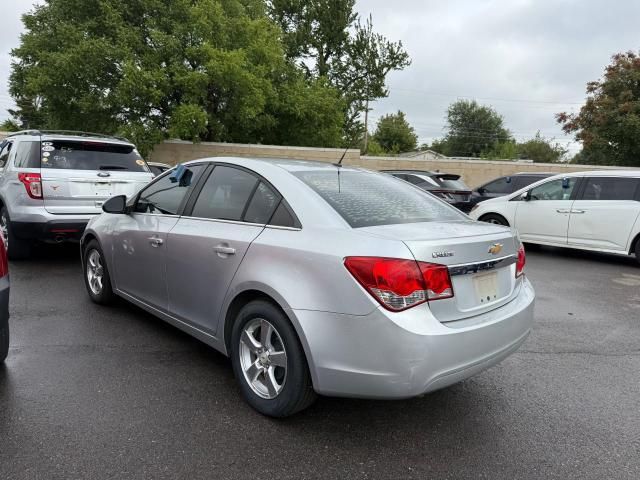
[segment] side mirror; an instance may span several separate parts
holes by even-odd
[[[102,208],[104,212],[114,214],[122,214],[126,213],[126,207],[127,197],[124,195],[120,195],[109,198],[103,205]]]
[[[526,191],[520,195],[520,199],[523,201],[528,201],[531,199],[530,192],[531,191]]]
[[[483,195],[486,191],[487,190],[483,187],[479,187],[477,190],[477,193],[481,195]]]

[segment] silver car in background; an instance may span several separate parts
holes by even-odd
[[[132,195],[152,179],[153,175],[133,144],[122,138],[84,132],[26,130],[10,134],[0,145],[0,229],[11,259],[28,258],[35,241],[54,242],[79,241],[89,219],[102,212],[102,203],[111,196],[121,194]]]
[[[261,413],[281,418],[308,407],[317,394],[395,400],[419,395],[454,384],[501,361],[524,343],[533,322],[534,291],[524,274],[525,254],[517,235],[508,228],[473,221],[439,199],[394,177],[361,169],[311,162],[217,158],[190,162],[160,176],[133,198],[115,197],[104,203],[105,213],[89,222],[81,243],[83,268],[88,295],[97,303],[108,303],[115,293],[230,356],[234,372],[247,402]]]

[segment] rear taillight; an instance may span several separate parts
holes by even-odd
[[[19,180],[23,183],[29,196],[34,199],[43,199],[42,190],[41,175],[38,173],[19,173],[18,176]]]
[[[523,245],[520,245],[520,246],[517,253],[516,272],[516,278],[521,276],[524,275],[524,270],[526,262],[526,257],[525,250]]]
[[[384,307],[393,311],[401,311],[431,300],[435,300],[453,297],[453,289],[447,266],[403,259],[372,257],[347,257],[344,264],[348,270],[363,287]]]
[[[9,271],[7,253],[4,240],[0,234],[0,279],[8,275]]]

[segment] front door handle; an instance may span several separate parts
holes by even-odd
[[[567,209],[556,209],[557,213],[566,214],[571,213],[571,210]]]
[[[235,249],[224,244],[219,245],[215,246],[213,250],[220,256],[224,258],[225,257],[230,255],[234,255],[237,251]]]
[[[161,238],[157,237],[150,237],[148,240],[152,247],[156,248],[162,245],[164,242]]]

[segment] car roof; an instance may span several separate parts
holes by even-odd
[[[609,176],[614,177],[640,177],[640,169],[634,170],[631,169],[627,170],[597,170],[574,172],[560,173],[556,173],[553,177],[579,177],[592,176],[605,177]]]
[[[63,140],[76,141],[91,142],[108,143],[118,145],[136,146],[126,138],[89,132],[57,130],[25,130],[23,131],[15,132],[8,135],[5,139],[30,140],[36,139],[43,141],[48,141]]]

